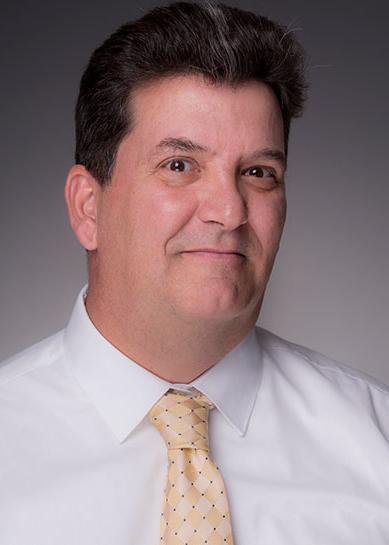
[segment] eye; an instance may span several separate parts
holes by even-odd
[[[267,167],[257,166],[253,166],[244,171],[243,170],[243,175],[247,176],[251,176],[259,178],[273,178],[277,177],[273,169]]]
[[[165,168],[166,168],[170,171],[175,172],[187,172],[191,169],[192,165],[190,161],[189,160],[181,159],[172,159],[162,165],[164,169]]]
[[[158,172],[160,179],[166,183],[176,185],[189,184],[198,180],[201,174],[201,169],[198,163],[193,158],[181,157],[177,156],[166,160],[158,165]]]

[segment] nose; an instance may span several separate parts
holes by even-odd
[[[236,178],[232,175],[221,175],[219,174],[206,182],[206,187],[203,192],[197,212],[199,218],[204,222],[214,222],[223,226],[224,230],[233,231],[248,221],[248,210],[245,196],[242,192],[242,189],[238,187]]]

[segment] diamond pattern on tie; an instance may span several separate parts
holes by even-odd
[[[169,466],[165,494],[161,516],[160,543],[164,545],[233,545],[233,541],[229,509],[224,483],[221,473],[209,456],[208,433],[208,413],[214,406],[205,395],[186,393],[171,389],[153,406],[148,415],[163,437],[167,446]]]

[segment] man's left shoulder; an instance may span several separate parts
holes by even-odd
[[[340,362],[312,349],[282,338],[267,330],[257,326],[255,330],[261,349],[265,356],[272,364],[290,383],[295,385],[297,390],[313,392],[318,397],[323,396],[326,402],[340,400],[351,403],[355,408],[360,407],[364,410],[368,409],[370,413],[374,413],[377,408],[380,413],[384,412],[389,422],[389,386],[366,373],[346,364]]]
[[[286,364],[296,365],[298,361],[307,363],[312,368],[334,382],[340,381],[355,382],[364,387],[368,387],[377,390],[389,398],[389,385],[370,375],[349,365],[342,363],[308,347],[287,340],[266,329],[256,326],[255,330],[258,338],[263,349],[267,350],[275,356],[279,362],[285,361]]]

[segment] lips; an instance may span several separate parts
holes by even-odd
[[[206,253],[227,254],[232,254],[239,255],[243,257],[245,256],[236,250],[222,249],[204,248],[200,248],[198,249],[194,249],[185,251],[185,253],[192,253],[196,252],[201,253],[199,252]]]
[[[211,249],[208,248],[204,249],[198,249],[181,252],[185,255],[190,256],[194,259],[201,259],[207,261],[216,262],[235,263],[239,263],[246,258],[245,256],[238,252],[229,250]]]
[[[228,251],[218,250],[212,250],[199,248],[198,250],[188,250],[182,253],[191,254],[211,254],[223,256],[224,255],[235,255],[239,256],[244,257],[241,253],[237,252],[233,252],[229,250]]]

